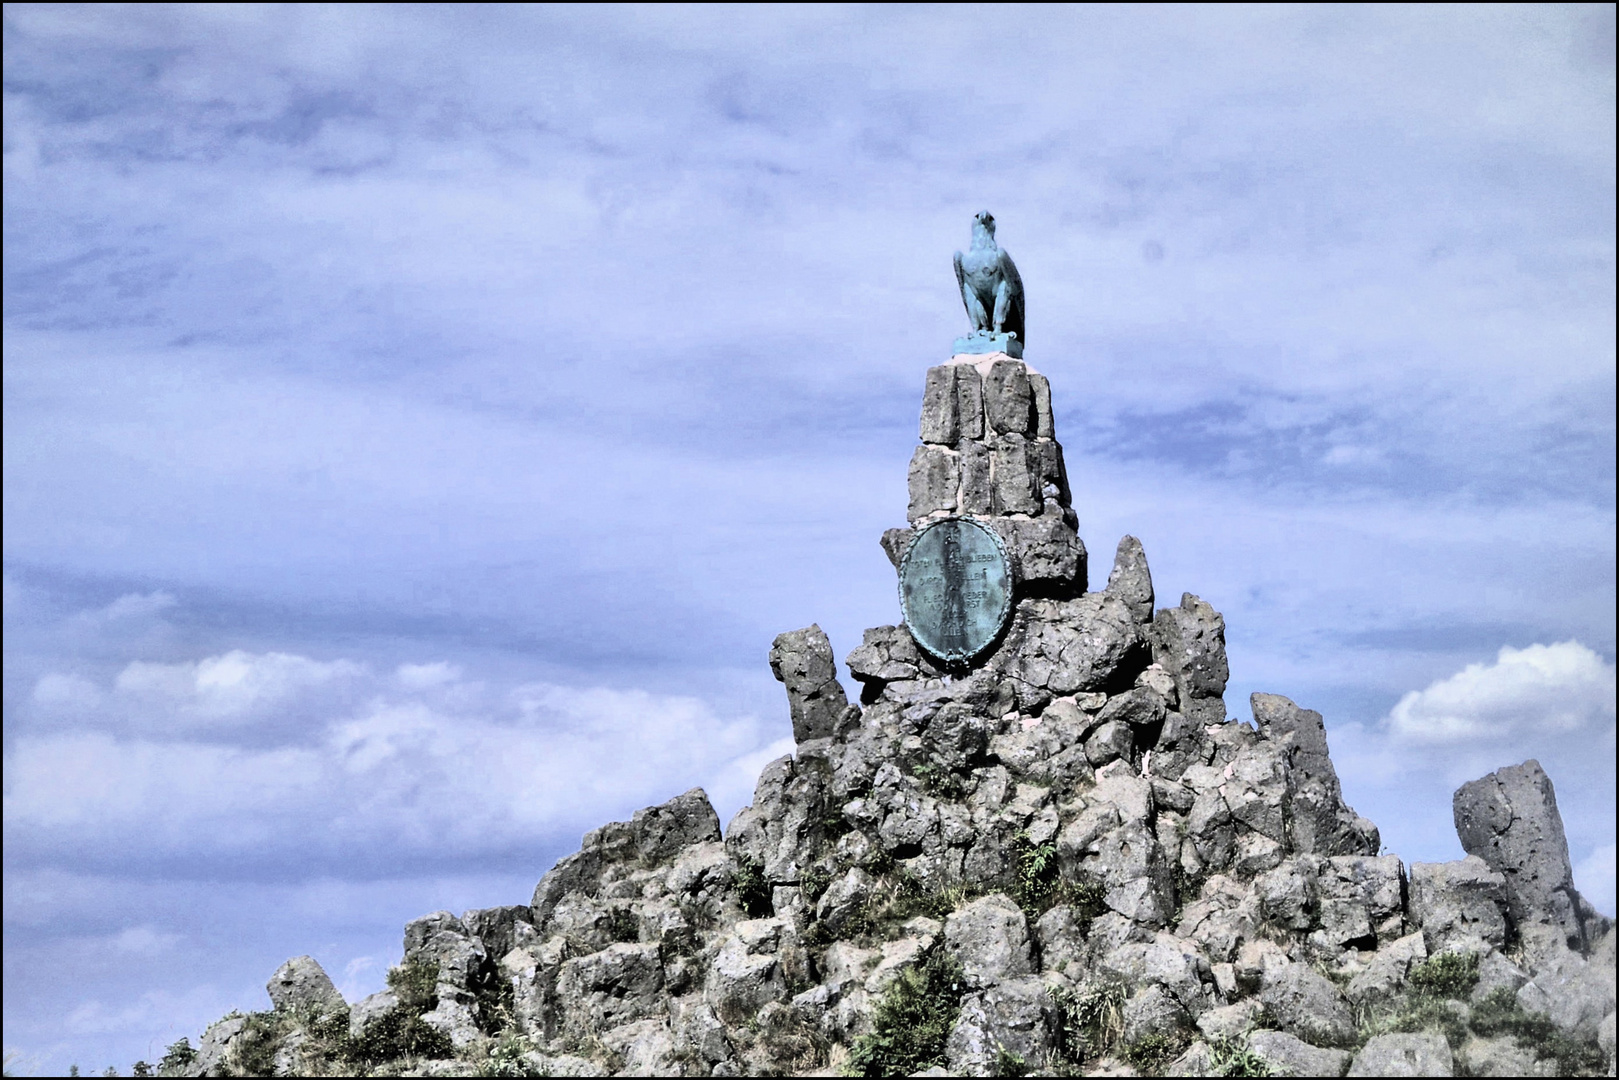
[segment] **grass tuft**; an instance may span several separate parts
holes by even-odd
[[[1408,983],[1416,992],[1442,998],[1465,999],[1477,983],[1479,976],[1479,961],[1477,955],[1472,953],[1445,952],[1434,956],[1414,966],[1408,976]]]
[[[1270,1064],[1249,1048],[1245,1039],[1219,1039],[1210,1045],[1210,1071],[1212,1075],[1226,1077],[1267,1077],[1273,1075]]]
[[[1015,868],[1014,898],[1032,921],[1036,919],[1054,904],[1060,893],[1056,844],[1051,842],[1035,845],[1026,831],[1020,831],[1013,839],[1014,864]]]
[[[1051,994],[1057,1013],[1057,1055],[1065,1061],[1076,1066],[1107,1053],[1117,1045],[1122,1035],[1123,1021],[1124,987],[1117,983],[1105,982],[1093,984],[1076,993],[1063,988],[1054,989]]]
[[[1125,1047],[1123,1056],[1139,1072],[1146,1075],[1160,1075],[1163,1068],[1177,1057],[1189,1045],[1185,1033],[1151,1033]]]
[[[749,918],[763,918],[774,914],[772,890],[764,875],[763,866],[758,860],[748,856],[741,856],[735,860],[735,869],[733,873],[733,884],[737,892],[740,904]]]
[[[904,1076],[944,1063],[946,1042],[959,1012],[964,983],[961,966],[941,948],[935,948],[922,963],[904,970],[879,999],[874,1010],[872,1030],[857,1041],[846,1066],[846,1075],[867,1077]]]

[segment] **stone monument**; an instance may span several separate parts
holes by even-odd
[[[924,652],[947,668],[960,670],[985,655],[1007,630],[1016,596],[1070,597],[1086,591],[1085,553],[1072,510],[1061,446],[1055,441],[1049,382],[1023,361],[1023,285],[1009,254],[995,246],[993,216],[984,210],[975,216],[972,250],[955,255],[956,276],[975,332],[955,341],[951,361],[928,371],[921,418],[921,441],[910,467],[910,529],[890,530],[883,543],[900,574],[900,595],[905,627]]]
[[[270,980],[271,1012],[224,1018],[166,1057],[162,1075],[1005,1075],[1230,1075],[1408,1076],[1614,1075],[1614,926],[1577,893],[1551,781],[1533,760],[1462,786],[1453,809],[1466,860],[1409,865],[1382,851],[1379,830],[1344,802],[1322,715],[1272,693],[1250,696],[1251,720],[1227,717],[1224,617],[1192,593],[1158,611],[1143,545],[1124,536],[1104,587],[1091,592],[1045,378],[1022,362],[1022,288],[984,213],[957,272],[976,332],[927,374],[918,446],[910,466],[909,524],[881,539],[899,574],[903,623],[869,629],[845,662],[861,693],[849,701],[827,635],[816,625],[778,635],[768,659],[787,696],[795,750],[763,767],[752,800],[724,828],[701,788],[593,830],[540,880],[529,903],[427,915],[408,924],[389,988],[349,1005],[310,957],[293,959]]]

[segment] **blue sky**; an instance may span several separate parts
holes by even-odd
[[[727,819],[791,732],[765,657],[774,634],[819,621],[841,656],[898,610],[878,534],[902,520],[923,375],[966,325],[948,263],[979,208],[992,208],[1029,289],[1029,360],[1050,377],[1083,535],[1101,580],[1121,534],[1143,538],[1162,604],[1196,591],[1227,616],[1234,714],[1260,689],[1323,711],[1348,798],[1407,860],[1458,858],[1448,799],[1458,782],[1536,755],[1556,782],[1582,889],[1614,911],[1614,19],[1612,7],[897,8],[5,7],[5,1048],[15,1069],[127,1066],[230,1009],[266,1007],[263,983],[285,957],[312,952],[352,997],[378,988],[410,916],[519,901],[586,828],[703,783]]]

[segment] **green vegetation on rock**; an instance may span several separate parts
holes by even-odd
[[[960,965],[942,949],[935,948],[923,962],[902,972],[878,1000],[873,1013],[872,1030],[856,1042],[847,1064],[847,1075],[868,1077],[905,1076],[945,1062],[945,1045],[958,1014],[965,979]]]

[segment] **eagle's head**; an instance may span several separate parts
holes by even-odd
[[[995,228],[995,221],[992,214],[987,210],[981,210],[974,216],[977,223],[993,233]]]

